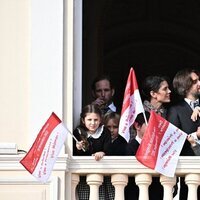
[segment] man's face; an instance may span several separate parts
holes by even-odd
[[[198,98],[199,96],[200,98],[200,82],[199,77],[196,73],[192,72],[191,75],[192,81],[193,79],[193,84],[190,89],[187,96],[194,100]]]
[[[95,98],[99,98],[103,100],[104,102],[104,104],[110,103],[112,99],[112,97],[114,94],[114,89],[111,89],[110,82],[107,80],[102,80],[100,81],[99,81],[95,84],[96,88],[95,86],[94,96]]]

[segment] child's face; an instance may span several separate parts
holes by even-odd
[[[99,115],[95,113],[87,113],[85,118],[83,119],[82,120],[82,121],[85,125],[89,132],[90,130],[90,133],[95,133],[101,122],[101,119]]]
[[[111,119],[109,120],[108,121],[106,125],[106,127],[110,130],[112,139],[115,139],[118,135],[118,130],[119,124],[117,120]]]
[[[147,127],[148,126],[144,123],[141,125],[136,122],[135,121],[134,126],[135,127],[138,137],[142,139]]]

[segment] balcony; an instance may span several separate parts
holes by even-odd
[[[87,182],[90,187],[90,200],[99,200],[99,186],[102,184],[103,176],[111,176],[111,181],[115,189],[115,200],[124,200],[124,189],[128,182],[128,176],[134,176],[136,183],[139,187],[140,193],[139,200],[148,200],[148,186],[151,184],[152,176],[159,176],[164,189],[164,200],[172,200],[172,190],[177,178],[175,177],[171,178],[160,175],[154,171],[140,164],[134,157],[128,156],[106,156],[100,161],[95,161],[93,157],[78,157],[80,156],[71,157],[65,154],[58,158],[48,182],[44,184],[39,182],[23,168],[19,162],[23,156],[21,155],[0,155],[0,196],[5,200],[9,200],[15,195],[16,199],[25,200],[29,194],[29,200],[33,199],[68,200],[77,200],[76,196],[75,189],[79,181],[79,176],[84,174],[87,178]],[[200,160],[198,156],[193,157],[180,157],[176,171],[176,177],[185,176],[185,180],[189,189],[188,200],[197,200],[197,188],[200,183]]]

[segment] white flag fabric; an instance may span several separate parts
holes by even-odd
[[[157,114],[152,110],[151,113],[147,128],[145,132],[140,145],[137,151],[136,156],[137,160],[141,162],[144,165],[166,176],[174,177],[175,172],[177,165],[179,156],[185,141],[187,137],[187,134]]]
[[[41,182],[47,182],[49,177],[51,173],[55,162],[65,141],[67,135],[69,131],[65,128],[63,123],[61,121],[56,115],[57,114],[53,113],[51,115],[42,128],[37,136],[37,137],[32,146],[28,152],[25,156],[20,162],[35,178]]]
[[[127,141],[128,142],[130,138],[130,134],[129,129],[130,127],[134,122],[138,114],[143,112],[144,114],[144,110],[138,87],[138,86],[134,70],[131,67],[129,74],[125,90],[124,95],[123,103],[122,108],[120,121],[119,126],[119,134],[123,136]]]

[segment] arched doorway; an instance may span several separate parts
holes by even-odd
[[[101,73],[107,73],[112,77],[116,86],[116,91],[115,100],[118,107],[121,107],[123,96],[125,86],[130,67],[134,67],[138,81],[138,85],[140,85],[145,76],[152,74],[160,74],[168,76],[171,80],[179,69],[186,67],[198,66],[200,62],[200,29],[198,24],[200,23],[200,4],[195,1],[184,2],[180,1],[172,1],[162,2],[158,0],[149,1],[139,0],[141,1],[133,0],[95,0],[93,1],[83,1],[83,81],[83,97],[83,104],[87,103],[91,101],[91,95],[90,85],[93,77]]]

